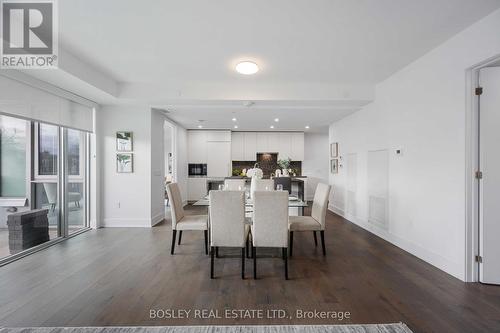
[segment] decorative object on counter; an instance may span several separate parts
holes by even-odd
[[[330,170],[332,174],[337,174],[338,172],[338,159],[331,159],[330,162],[330,166],[331,170]]]
[[[117,131],[116,134],[116,149],[117,151],[126,152],[131,152],[133,149],[133,132],[127,131]]]
[[[116,156],[116,167],[117,173],[132,173],[133,171],[133,154],[131,153],[117,153]]]
[[[247,175],[247,170],[248,169],[244,168],[241,173],[241,176],[246,177]]]
[[[242,172],[240,169],[234,168],[233,168],[232,172],[232,176],[239,176],[243,173]]]
[[[275,172],[275,177],[281,177],[281,170],[279,169],[278,168]]]
[[[253,168],[248,170],[247,172],[247,176],[251,178],[250,193],[251,195],[254,191],[255,193],[256,180],[259,180],[263,178],[263,173],[262,169],[255,167]],[[254,164],[257,165],[258,165],[258,163]]]
[[[289,176],[290,170],[291,159],[289,158],[285,159],[282,159],[278,160],[278,164],[282,169],[282,176],[287,177]]]
[[[264,178],[275,176],[275,172],[278,168],[281,170],[277,163],[278,159],[277,154],[269,154],[257,153],[257,160],[259,164],[259,168],[263,170]],[[247,169],[247,170],[253,168],[255,161],[232,161],[232,167],[242,170]],[[300,177],[302,173],[302,161],[292,161],[290,165],[290,168],[295,170],[297,177]],[[273,156],[271,160],[265,160],[263,155],[269,155]]]
[[[331,143],[330,146],[330,156],[331,158],[335,158],[338,157],[338,144],[336,141],[335,143]]]

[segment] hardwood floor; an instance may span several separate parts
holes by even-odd
[[[252,265],[249,258],[246,264],[246,280],[241,280],[239,250],[221,251],[221,256],[234,254],[234,258],[220,258],[215,260],[216,279],[209,278],[210,260],[204,253],[203,232],[183,232],[182,245],[176,247],[175,256],[170,255],[171,230],[168,222],[152,229],[132,228],[111,228],[91,231],[0,268],[0,326],[61,326],[227,324],[297,324],[328,323],[335,324],[404,322],[415,332],[500,332],[500,287],[477,284],[466,284],[454,278],[356,226],[329,212],[327,217],[326,244],[327,256],[322,255],[321,246],[315,247],[312,233],[295,233],[293,257],[289,261],[289,281],[283,279],[283,262],[278,251],[267,251],[267,258],[258,259],[259,280],[252,280]],[[227,309],[283,309],[293,318],[275,319],[150,319],[150,310],[165,309],[218,309],[220,313]],[[350,319],[297,319],[294,314],[300,309],[309,310],[350,312]],[[202,208],[188,207],[188,213],[199,213]]]

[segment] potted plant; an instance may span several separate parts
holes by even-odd
[[[285,159],[282,159],[278,160],[278,164],[282,169],[282,175],[286,177],[289,176],[289,170],[291,162],[291,159],[289,158]]]

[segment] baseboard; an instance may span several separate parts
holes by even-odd
[[[153,217],[152,216],[151,222],[151,226],[154,226],[158,224],[164,220],[165,218],[165,212],[164,214],[163,212],[158,214]]]
[[[102,227],[131,227],[150,228],[151,226],[151,219],[146,219],[124,218],[105,218],[103,219],[102,220]]]
[[[389,242],[407,252],[432,265],[445,272],[462,281],[465,281],[465,278],[463,268],[459,265],[411,241],[400,237],[391,233],[387,230],[372,224],[371,224],[364,220],[350,215],[339,209],[330,205],[329,210],[364,229]]]

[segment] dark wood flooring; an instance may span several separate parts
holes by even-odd
[[[204,253],[202,232],[184,232],[182,245],[176,248],[176,256],[169,255],[171,230],[168,222],[152,229],[132,228],[110,228],[91,231],[0,268],[0,326],[61,326],[225,324],[297,324],[328,323],[335,324],[404,322],[415,332],[500,332],[500,287],[477,284],[465,284],[362,229],[329,212],[326,233],[327,257],[321,255],[321,246],[315,247],[312,233],[296,233],[294,241],[294,257],[289,261],[290,281],[283,279],[283,262],[279,257],[259,259],[259,279],[253,281],[251,260],[247,260],[247,280],[240,279],[240,261],[237,257],[216,259],[216,280],[209,280],[210,260]],[[150,309],[213,309],[222,312],[226,309],[284,309],[292,318],[281,319],[150,319]],[[350,312],[350,319],[341,321],[330,319],[298,319],[293,315],[300,309],[309,310]],[[189,207],[188,212],[199,213],[201,208]],[[221,252],[238,255],[238,250]]]

